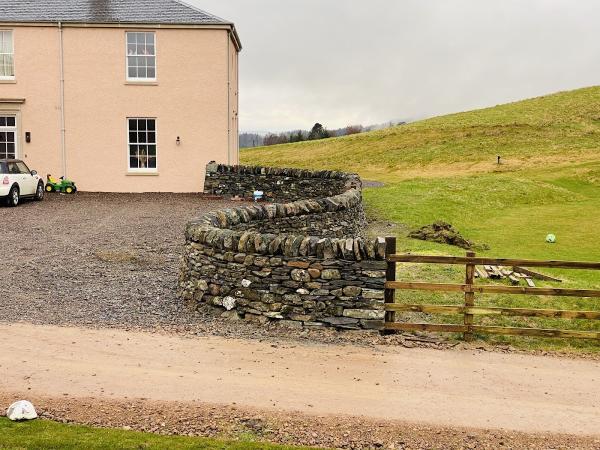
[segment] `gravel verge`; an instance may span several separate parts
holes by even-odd
[[[122,400],[91,398],[76,399],[36,396],[29,397],[37,407],[41,418],[67,423],[82,424],[91,426],[143,431],[166,435],[184,435],[238,439],[252,436],[258,440],[282,444],[345,449],[384,449],[395,450],[442,449],[600,449],[600,439],[596,437],[580,437],[556,434],[530,434],[500,430],[485,430],[439,427],[368,419],[360,417],[314,416],[298,413],[287,413],[238,407],[195,403],[156,402],[142,399]],[[0,391],[0,404],[7,404],[20,396]]]

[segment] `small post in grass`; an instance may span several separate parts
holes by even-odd
[[[473,288],[475,268],[475,264],[466,264],[466,279],[465,283],[467,288],[465,293],[465,297],[464,304],[465,308],[474,307],[474,295]],[[473,334],[471,330],[471,326],[473,325],[473,314],[464,314],[464,323],[467,327],[467,331],[463,335],[464,340],[469,342],[473,340]],[[472,258],[476,256],[476,252],[467,252],[466,257]]]
[[[396,237],[386,237],[385,240],[386,246],[385,253],[387,262],[386,273],[386,282],[392,281],[396,281],[396,263],[389,260],[389,256],[396,253]],[[384,293],[384,298],[385,304],[391,304],[395,303],[395,289],[391,289],[386,287]],[[395,311],[386,311],[385,316],[385,324],[395,322]],[[384,329],[384,334],[388,334],[388,331]]]

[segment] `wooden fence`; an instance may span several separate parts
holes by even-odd
[[[473,319],[475,315],[536,317],[551,318],[600,320],[600,311],[583,311],[548,309],[481,307],[475,306],[475,294],[506,294],[552,296],[581,297],[587,298],[600,297],[600,290],[510,286],[506,285],[483,285],[474,283],[476,265],[481,265],[531,267],[600,270],[600,263],[590,262],[505,259],[478,257],[471,251],[464,257],[432,256],[404,254],[396,254],[396,238],[386,238],[387,265],[385,291],[385,330],[408,331],[423,331],[463,333],[465,340],[471,340],[475,332],[509,335],[592,339],[600,339],[600,332],[571,330],[490,326],[474,325]],[[420,263],[452,265],[465,265],[466,270],[465,284],[458,284],[396,281],[396,263]],[[464,305],[444,305],[396,303],[395,290],[413,290],[464,293]],[[396,312],[417,312],[447,315],[464,315],[464,324],[402,323],[395,321]]]

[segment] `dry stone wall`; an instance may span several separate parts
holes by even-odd
[[[330,326],[347,329],[380,329],[384,318],[385,242],[382,238],[368,239],[361,236],[366,224],[362,201],[360,180],[357,175],[337,172],[316,172],[282,169],[208,165],[206,190],[212,194],[240,195],[268,185],[273,187],[269,194],[295,200],[285,203],[253,204],[211,212],[188,223],[186,229],[186,242],[179,281],[178,296],[195,305],[205,304],[222,308],[224,317],[240,317],[261,322],[277,321],[285,327]],[[309,196],[324,192],[326,196],[299,200],[304,188]]]

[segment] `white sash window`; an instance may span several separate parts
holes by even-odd
[[[14,55],[13,32],[10,30],[0,30],[0,80],[12,80],[15,78],[14,63]]]

